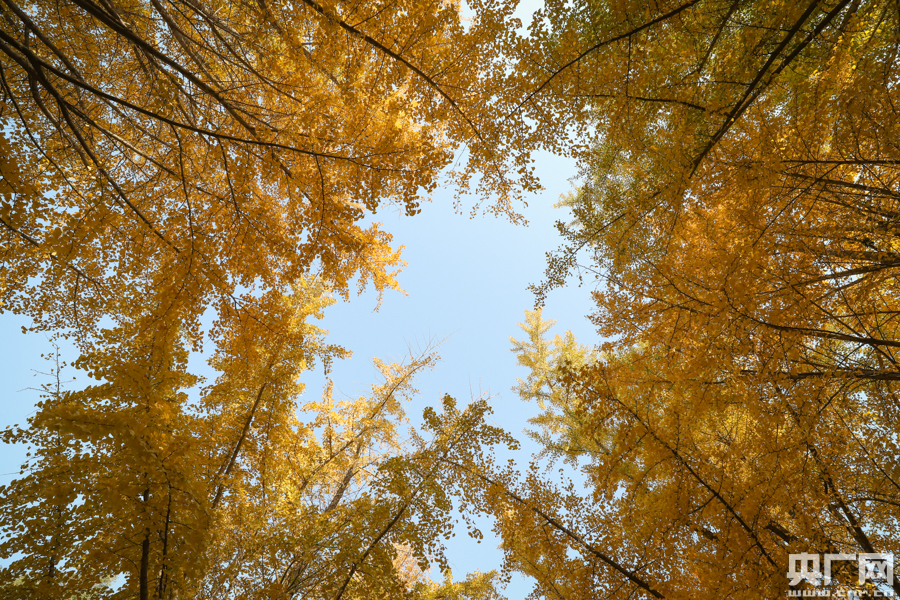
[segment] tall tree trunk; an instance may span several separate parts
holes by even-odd
[[[263,394],[268,384],[268,381],[261,386],[241,433],[227,463],[220,470],[218,477],[219,481],[215,495],[212,504],[212,509],[215,510],[221,500],[224,489],[224,481],[230,473],[245,441],[258,408]]]
[[[142,542],[141,553],[139,581],[139,596],[140,600],[149,600],[149,566],[150,544],[150,531],[149,527],[145,529],[145,535]],[[143,493],[143,498],[145,505],[149,498],[149,487]]]

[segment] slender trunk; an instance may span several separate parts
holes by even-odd
[[[150,542],[149,531],[146,531],[142,546],[142,550],[140,566],[140,571],[139,594],[140,600],[149,600],[149,564]]]
[[[360,455],[363,443],[359,442],[355,451],[354,458],[343,479],[338,489],[335,493],[331,501],[324,511],[323,515],[328,513],[335,509],[338,505],[348,487],[349,486],[356,471],[356,462]]]
[[[56,532],[53,536],[51,542],[51,554],[49,558],[48,573],[48,578],[53,578],[57,573],[56,565],[58,561],[59,537],[59,531],[61,530],[62,520],[62,508],[58,506],[55,510],[56,512]]]
[[[168,503],[165,524],[163,532],[162,542],[161,565],[159,573],[159,578],[157,584],[156,598],[160,600],[164,597],[167,584],[167,562],[168,540],[168,535],[171,522],[171,514],[172,498],[171,489],[169,490]]]
[[[150,544],[150,531],[149,527],[145,529],[145,533],[141,548],[140,570],[139,577],[139,596],[140,600],[149,600],[149,566]],[[144,490],[143,497],[145,505],[149,498],[149,488]]]
[[[260,389],[246,421],[240,436],[227,463],[223,467],[220,471],[219,482],[212,504],[212,509],[215,510],[221,499],[224,489],[224,480],[228,477],[233,467],[248,433],[256,412],[268,383],[264,383]]]

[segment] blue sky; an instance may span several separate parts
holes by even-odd
[[[366,392],[376,376],[371,357],[400,360],[409,350],[433,339],[444,340],[439,349],[442,359],[437,369],[418,378],[421,395],[407,409],[414,422],[426,406],[436,406],[446,392],[463,404],[474,394],[491,393],[494,422],[523,442],[528,441],[522,433],[528,418],[537,414],[536,406],[523,403],[511,389],[517,378],[526,376],[510,349],[509,336],[521,337],[517,323],[524,321],[524,310],[533,308],[534,299],[527,286],[542,279],[546,253],[561,243],[553,222],[567,218],[567,213],[552,207],[561,194],[571,189],[575,167],[572,162],[544,154],[536,164],[546,191],[529,199],[522,212],[529,220],[529,226],[515,226],[502,219],[453,213],[451,191],[439,191],[419,216],[409,218],[388,214],[378,216],[385,229],[394,233],[396,243],[406,246],[402,257],[409,263],[398,279],[409,297],[396,293],[386,294],[380,311],[372,312],[377,302],[373,293],[333,306],[327,311],[322,325],[329,330],[329,340],[352,349],[353,357],[334,365],[335,391],[355,396]],[[556,333],[571,329],[582,343],[595,343],[596,335],[586,316],[590,309],[589,288],[573,286],[552,292],[544,309],[544,317],[557,320]],[[480,544],[467,537],[461,525],[449,547],[448,556],[456,578],[476,569],[483,571],[498,567],[502,556],[485,520],[482,530],[486,537]],[[506,591],[509,598],[525,598],[531,586],[517,580]],[[527,464],[536,446],[524,443],[522,451],[514,458],[518,464]],[[320,391],[325,376],[306,377],[308,394]]]

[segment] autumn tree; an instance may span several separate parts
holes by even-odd
[[[600,451],[603,447],[603,440],[583,438],[586,429],[580,420],[579,399],[565,383],[562,374],[565,368],[579,368],[596,361],[598,357],[594,349],[580,345],[571,331],[549,338],[547,334],[557,321],[543,319],[541,309],[525,312],[525,322],[518,325],[526,335],[526,339],[520,340],[510,337],[513,352],[517,354],[517,363],[529,371],[525,380],[519,380],[513,389],[522,400],[536,403],[540,414],[530,419],[529,423],[537,428],[527,432],[530,438],[542,445],[546,455],[554,457],[576,457],[586,453]]]
[[[165,597],[365,597],[436,592],[408,587],[395,564],[399,547],[426,561],[448,529],[451,496],[471,511],[494,514],[509,570],[534,576],[537,597],[767,598],[785,594],[790,552],[897,552],[896,393],[896,283],[898,18],[896,3],[875,0],[773,1],[548,2],[521,37],[506,3],[473,3],[474,19],[464,26],[453,3],[205,5],[197,2],[18,4],[3,0],[2,55],[4,308],[33,317],[38,328],[68,331],[80,342],[86,366],[102,383],[46,402],[28,430],[9,434],[42,445],[35,474],[6,491],[37,502],[7,509],[31,523],[4,546],[9,554],[24,534],[44,540],[8,573],[39,596],[61,584],[88,591],[56,555],[54,510],[91,506],[111,537],[77,539],[98,553],[93,579],[127,572],[124,594]],[[518,390],[547,409],[535,422],[549,452],[582,460],[590,494],[549,482],[537,464],[524,472],[495,462],[481,446],[514,441],[485,423],[486,404],[426,413],[427,438],[414,435],[406,452],[397,447],[391,386],[355,403],[310,405],[306,423],[293,411],[304,367],[342,355],[307,324],[331,292],[347,295],[354,278],[388,290],[401,260],[385,232],[358,223],[389,199],[411,213],[462,142],[470,160],[452,179],[500,195],[495,210],[508,211],[518,189],[534,189],[527,153],[537,146],[577,157],[583,165],[582,186],[570,199],[575,221],[559,225],[567,244],[553,257],[539,298],[575,270],[600,277],[593,320],[608,343],[595,354],[568,338],[547,342],[543,323],[533,314],[515,350],[532,372]],[[199,318],[211,306],[216,314],[214,365],[222,375],[191,404],[185,356],[203,340]],[[103,486],[95,496],[73,496],[56,466],[78,458]],[[846,567],[835,572],[832,589],[873,594]],[[54,431],[71,437],[71,460],[51,448]],[[389,366],[384,380],[408,376]]]
[[[517,76],[535,82],[521,108],[563,140],[576,139],[583,167],[580,189],[562,202],[575,214],[572,222],[559,224],[567,243],[552,259],[538,299],[573,273],[598,280],[592,318],[605,342],[593,364],[555,365],[537,322],[530,325],[531,340],[517,348],[521,361],[544,356],[532,366],[531,381],[559,381],[576,418],[561,422],[549,409],[542,418],[563,427],[551,441],[602,438],[605,447],[580,452],[590,495],[549,482],[538,470],[522,475],[493,466],[470,476],[472,503],[497,515],[509,565],[537,579],[536,594],[557,597],[771,598],[786,595],[789,553],[898,553],[897,417],[896,234],[898,164],[896,78],[900,25],[895,3],[856,1],[793,3],[694,0],[686,2],[548,3],[519,49],[524,63]],[[857,584],[856,564],[836,563],[830,590],[870,595],[887,588],[882,571],[875,583]]]
[[[491,73],[502,73],[508,59],[498,50],[512,7],[475,4],[475,18],[464,27],[456,3],[266,3],[147,2],[118,4],[92,1],[21,6],[4,1],[0,45],[0,118],[3,122],[2,223],[4,230],[4,308],[34,318],[39,328],[65,328],[84,340],[98,320],[168,288],[166,301],[185,296],[194,310],[184,325],[191,329],[204,307],[243,301],[243,288],[285,289],[302,274],[316,273],[332,289],[346,296],[354,276],[382,291],[395,285],[392,273],[402,263],[386,232],[358,223],[387,201],[414,215],[461,143],[467,146],[467,162],[450,176],[464,185],[476,176],[483,193],[499,193],[493,210],[510,213],[518,191],[536,186],[528,165],[529,139],[498,127],[509,100]]]
[[[20,477],[0,489],[0,511],[5,532],[0,551],[9,564],[2,572],[0,592],[4,598],[127,598],[357,598],[390,597],[433,598],[439,589],[462,598],[496,598],[494,575],[476,575],[467,583],[436,584],[425,578],[409,586],[397,562],[400,547],[419,568],[434,562],[447,570],[441,540],[450,536],[454,520],[439,470],[445,460],[468,464],[485,448],[508,439],[484,420],[490,406],[482,399],[459,411],[448,397],[441,413],[428,409],[422,433],[406,443],[404,401],[416,394],[412,377],[433,365],[437,357],[429,351],[399,365],[375,361],[384,379],[368,395],[339,401],[328,389],[320,401],[297,404],[303,386],[296,381],[297,361],[310,360],[315,348],[266,343],[259,335],[233,341],[215,358],[223,373],[194,403],[184,398],[188,382],[183,363],[94,355],[81,365],[102,382],[77,391],[48,390],[28,428],[7,430],[5,440],[31,444],[33,455]],[[174,331],[166,339],[154,334],[154,357],[185,357],[160,343],[179,339]],[[314,303],[294,307],[298,339]],[[226,363],[240,360],[244,369]]]
[[[462,145],[467,153],[446,179],[491,201],[487,209],[516,218],[513,201],[536,186],[528,154],[537,145],[524,121],[510,114],[515,90],[504,85],[509,59],[502,49],[514,5],[472,2],[473,17],[464,22],[456,2],[224,2],[186,1],[27,3],[3,0],[0,9],[0,224],[4,233],[0,309],[31,318],[33,329],[68,336],[83,354],[75,363],[99,383],[46,397],[27,428],[8,430],[6,440],[32,444],[36,454],[21,478],[3,489],[5,594],[58,598],[62,593],[147,598],[229,597],[392,596],[404,590],[391,564],[396,542],[410,545],[419,561],[438,552],[436,539],[448,526],[430,471],[434,457],[478,446],[479,435],[453,429],[471,413],[458,413],[431,442],[403,449],[398,442],[396,396],[428,359],[401,367],[384,365],[386,387],[371,398],[345,403],[301,401],[300,373],[347,354],[307,322],[336,296],[370,285],[378,292],[398,287],[395,277],[403,262],[388,233],[366,219],[387,206],[414,215]],[[188,355],[212,343],[212,365],[219,377],[205,388],[187,368]],[[93,587],[124,574],[123,587]],[[204,314],[215,320],[210,332],[201,325]]]

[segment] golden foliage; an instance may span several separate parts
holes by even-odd
[[[897,333],[896,232],[898,163],[896,60],[900,22],[894,4],[876,2],[722,2],[650,3],[619,2],[574,9],[555,4],[546,11],[557,29],[545,33],[541,48],[581,38],[602,41],[551,79],[545,90],[564,116],[595,129],[596,144],[584,151],[583,186],[562,202],[573,209],[575,221],[561,226],[568,244],[551,259],[542,295],[573,271],[598,273],[593,320],[606,341],[594,365],[557,365],[555,375],[580,407],[565,436],[604,439],[604,451],[581,454],[591,496],[583,499],[575,490],[537,493],[550,483],[529,483],[528,506],[551,507],[571,524],[569,534],[516,504],[517,518],[552,531],[549,542],[510,526],[510,559],[537,579],[545,594],[579,597],[579,590],[673,598],[771,598],[787,595],[788,554],[898,552],[898,486],[893,467],[897,450]],[[830,589],[873,594],[873,588],[858,585],[855,567],[838,573]]]
[[[464,23],[456,2],[318,3],[74,0],[68,4],[3,2],[0,35],[0,221],[6,232],[2,273],[3,309],[30,316],[37,327],[73,335],[84,355],[75,363],[100,381],[79,391],[49,390],[29,428],[8,430],[5,439],[36,447],[27,475],[2,489],[6,597],[93,594],[109,598],[496,597],[495,580],[518,570],[538,582],[533,597],[771,598],[786,594],[788,554],[799,552],[900,552],[898,528],[897,290],[900,157],[897,72],[900,20],[895,3],[879,0],[807,2],[721,0],[545,2],[525,36],[517,35],[512,2],[472,2],[472,22]],[[414,393],[411,378],[435,359],[425,354],[404,365],[377,363],[385,380],[363,398],[298,403],[301,371],[346,354],[309,321],[356,283],[390,290],[402,262],[387,233],[362,221],[388,201],[414,215],[461,143],[469,159],[449,180],[497,199],[491,210],[511,214],[517,193],[535,189],[528,155],[539,147],[578,157],[584,166],[580,190],[563,200],[576,218],[559,226],[567,244],[551,260],[538,300],[573,271],[599,273],[594,321],[607,342],[597,351],[580,346],[570,334],[547,340],[548,322],[531,312],[513,349],[531,373],[514,389],[544,410],[532,423],[547,453],[582,464],[589,492],[550,483],[536,460],[524,473],[495,462],[488,448],[516,442],[487,422],[488,402],[426,410],[424,431],[401,439],[402,399]],[[506,559],[504,570],[452,583],[439,539],[451,535],[455,499],[464,514],[492,514]],[[187,357],[205,338],[199,319],[210,308],[214,314],[212,363],[219,376],[192,399]],[[831,590],[875,593],[841,570]],[[425,580],[429,560],[443,567],[445,583]],[[124,573],[120,589],[94,587]]]
[[[23,4],[0,2],[0,221],[3,233],[0,309],[32,318],[35,329],[70,337],[83,354],[74,364],[99,382],[82,389],[48,393],[27,428],[6,431],[6,441],[32,444],[35,456],[19,479],[2,489],[4,591],[6,597],[60,598],[69,595],[154,598],[392,597],[406,592],[391,559],[404,543],[419,561],[441,556],[438,538],[447,531],[449,504],[434,483],[435,457],[473,451],[484,404],[435,422],[434,440],[403,444],[398,431],[412,376],[435,361],[430,354],[405,365],[377,363],[385,379],[367,398],[309,402],[298,376],[318,361],[326,366],[348,352],[323,341],[324,332],[310,323],[333,299],[371,284],[377,292],[399,288],[395,275],[404,264],[390,234],[366,219],[387,205],[414,216],[464,143],[467,159],[447,172],[446,179],[494,201],[488,210],[519,219],[512,207],[523,191],[536,189],[528,155],[536,145],[526,131],[510,136],[502,118],[512,92],[501,85],[508,60],[498,49],[510,20],[512,5],[474,5],[476,17],[464,23],[458,2],[227,2],[199,0],[81,0]],[[217,379],[201,389],[186,360],[210,342]]]

